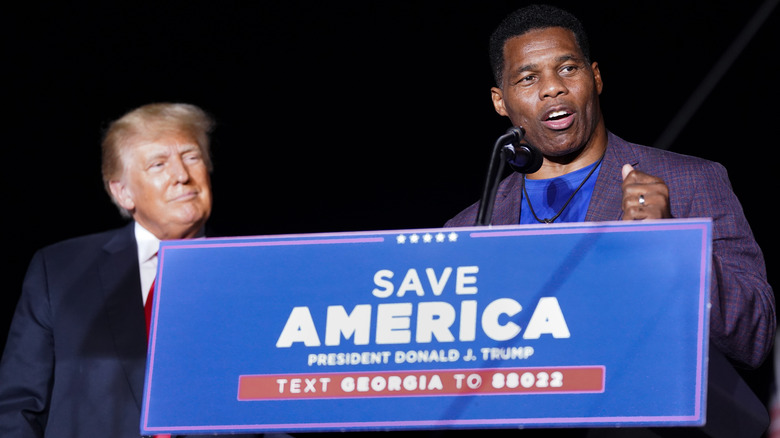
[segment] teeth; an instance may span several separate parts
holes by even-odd
[[[567,115],[567,112],[563,111],[556,111],[554,112],[549,114],[548,118],[550,119]]]

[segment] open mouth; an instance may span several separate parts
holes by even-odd
[[[574,118],[574,113],[568,110],[556,110],[549,112],[543,120],[543,124],[549,128],[555,130],[562,130],[570,127],[573,122]]]
[[[567,111],[560,110],[558,111],[554,111],[549,114],[546,119],[548,121],[556,121],[564,118],[570,115],[571,114]]]

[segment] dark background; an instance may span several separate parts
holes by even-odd
[[[0,318],[0,335],[6,332],[27,264],[36,248],[67,238],[116,227],[124,223],[101,186],[99,142],[102,127],[131,108],[154,101],[182,101],[197,104],[213,114],[218,122],[213,144],[215,205],[210,226],[221,235],[252,235],[438,227],[480,196],[492,144],[510,125],[492,109],[489,88],[493,85],[487,57],[487,36],[505,15],[525,3],[505,1],[394,1],[386,2],[215,1],[211,2],[117,2],[95,6],[26,2],[26,6],[4,6],[0,14],[4,160],[2,176],[5,283]],[[590,33],[593,59],[599,62],[605,86],[602,101],[608,128],[628,141],[653,145],[671,131],[673,142],[661,141],[664,148],[725,163],[767,261],[770,283],[777,280],[776,173],[778,83],[779,14],[773,0],[668,1],[640,2],[605,0],[556,2],[579,16]],[[768,394],[769,364],[747,376],[759,393]],[[676,117],[692,96],[702,97],[688,117]],[[736,50],[730,50],[746,29],[755,29]],[[679,135],[668,127],[682,121]],[[698,89],[708,79],[712,88]]]

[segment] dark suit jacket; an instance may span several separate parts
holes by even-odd
[[[586,216],[586,221],[609,221],[622,219],[622,178],[621,169],[624,164],[631,164],[638,170],[662,178],[669,187],[672,216],[678,218],[709,217],[713,219],[713,279],[711,291],[711,336],[713,343],[734,362],[747,367],[758,367],[770,353],[776,330],[774,294],[766,279],[766,269],[761,250],[756,243],[738,200],[732,189],[725,168],[719,164],[698,158],[629,143],[609,132],[607,149]],[[514,173],[502,181],[498,189],[491,223],[495,225],[519,224],[522,174]],[[471,226],[475,223],[478,206],[477,202],[450,220],[445,226]]]
[[[145,320],[141,294],[136,242],[132,223],[123,228],[64,241],[38,251],[30,263],[0,366],[0,437],[89,437],[138,438],[140,434],[140,417],[147,348]]]

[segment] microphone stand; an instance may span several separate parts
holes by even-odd
[[[485,226],[490,224],[497,190],[506,162],[516,171],[522,173],[534,173],[542,166],[543,156],[538,149],[530,145],[519,145],[524,136],[523,128],[511,127],[506,133],[498,138],[494,145],[483,191],[476,219],[475,226]]]
[[[518,143],[522,138],[522,131],[517,128],[512,127],[503,135],[499,137],[495,143],[493,148],[481,199],[475,225],[480,226],[484,226],[489,225],[491,219],[497,188],[500,181],[505,164],[501,151],[504,146],[511,143],[517,138]]]

